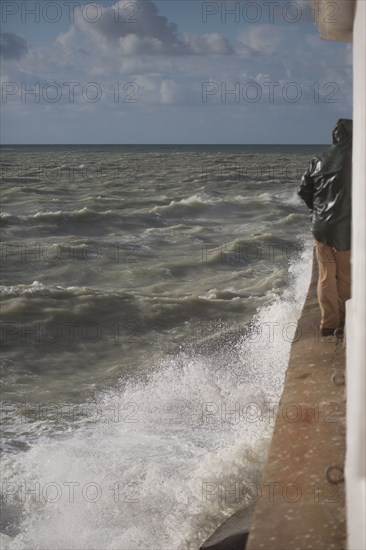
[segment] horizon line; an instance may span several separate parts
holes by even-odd
[[[0,147],[19,146],[260,146],[264,145],[268,146],[280,146],[284,145],[288,146],[317,145],[331,145],[331,143],[15,143],[8,143],[4,144],[0,144]]]

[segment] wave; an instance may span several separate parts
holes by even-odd
[[[71,211],[64,211],[60,210],[56,211],[40,211],[30,215],[26,216],[19,216],[20,219],[28,221],[36,220],[45,221],[52,221],[60,219],[73,219],[86,220],[93,219],[100,216],[110,216],[113,212],[110,210],[105,211],[97,212],[91,210],[84,206],[83,208]]]
[[[11,214],[7,212],[0,212],[0,219],[5,221],[10,219],[13,218],[12,214]]]
[[[180,221],[184,217],[197,219],[197,216],[239,216],[247,221],[251,219],[258,219],[259,221],[272,220],[276,213],[294,214],[295,199],[280,195],[277,198],[268,192],[254,196],[237,195],[233,197],[212,197],[206,194],[195,194],[181,200],[173,200],[168,204],[159,204],[150,209],[147,203],[143,208],[131,201],[127,204],[124,200],[121,211],[116,209],[117,200],[113,202],[113,208],[104,210],[94,210],[85,206],[74,210],[42,210],[27,214],[14,214],[2,211],[0,219],[3,225],[26,226],[31,225],[37,227],[49,224],[54,231],[56,224],[58,231],[67,231],[69,224],[76,231],[85,230],[85,224],[90,224],[86,230],[88,234],[97,234],[97,228],[103,224],[103,233],[114,226],[118,226],[119,229],[137,229],[165,227],[168,221],[163,218],[176,218]],[[93,201],[104,199],[101,195],[92,196]],[[42,194],[45,192],[33,190],[33,192]],[[175,224],[172,228],[179,228],[179,224]],[[160,198],[159,202],[166,199]]]
[[[262,192],[264,193],[253,195],[238,195],[230,197],[225,195],[217,198],[204,193],[200,193],[192,195],[187,198],[178,200],[173,200],[168,204],[155,206],[148,212],[157,214],[163,217],[179,217],[184,216],[197,217],[197,215],[207,215],[211,214],[215,216],[241,216],[247,220],[253,217],[257,216],[262,220],[269,216],[272,220],[276,212],[293,213],[296,202],[286,202],[286,194],[276,196],[269,192]]]
[[[92,296],[115,296],[115,292],[98,289],[85,287],[72,286],[66,287],[59,285],[46,285],[38,281],[35,281],[29,285],[25,284],[10,286],[0,286],[0,293],[5,297],[11,297],[26,296],[30,295],[35,297],[40,296],[45,296],[49,297],[56,296],[69,297]],[[129,297],[130,295],[126,293],[120,292],[117,294],[121,297]]]
[[[211,248],[208,244],[203,251],[204,258],[207,265],[220,265],[253,266],[259,262],[265,262],[270,266],[285,267],[291,256],[298,258],[303,249],[303,245],[297,238],[295,241],[288,238],[281,238],[270,231],[265,233],[253,234],[249,237],[240,237]],[[294,220],[289,216],[280,223],[290,223]]]
[[[206,324],[210,319],[215,320],[236,315],[242,316],[255,306],[246,302],[246,293],[213,289],[205,295],[189,294],[181,296],[172,296],[142,295],[137,292],[115,291],[103,291],[95,289],[76,287],[46,286],[36,281],[31,285],[21,285],[0,288],[3,305],[2,335],[5,339],[4,346],[18,346],[19,358],[23,357],[25,341],[29,342],[45,354],[48,342],[56,335],[51,347],[51,354],[56,348],[63,352],[69,334],[67,326],[75,326],[74,334],[82,334],[90,324],[97,324],[99,334],[95,348],[107,352],[108,339],[118,343],[124,337],[127,330],[134,334],[130,339],[137,343],[139,338],[152,337],[156,331],[170,331],[191,321]],[[77,349],[83,342],[81,337],[72,341],[73,348]],[[35,333],[40,335],[36,341]],[[50,340],[46,340],[50,332]]]
[[[41,179],[30,176],[25,175],[21,177],[10,177],[2,178],[2,183],[17,185],[19,184],[23,185],[29,183],[27,184],[36,183],[41,183]]]
[[[36,222],[50,222],[54,223],[59,221],[63,222],[74,221],[82,221],[82,222],[94,220],[99,217],[107,217],[113,215],[113,212],[110,210],[99,212],[92,211],[85,207],[71,211],[65,211],[61,210],[53,211],[40,211],[27,215],[14,215],[7,212],[1,212],[1,219],[6,222],[13,224],[19,224],[26,223],[28,224]]]
[[[211,205],[215,204],[215,200],[209,198],[209,196],[205,194],[195,194],[187,198],[179,200],[173,200],[167,205],[156,206],[150,211],[155,212],[165,212],[169,210],[181,209],[183,207],[189,207],[193,209],[201,208],[202,206]]]
[[[89,423],[68,424],[68,430],[56,438],[40,437],[27,452],[20,452],[5,459],[3,467],[4,507],[8,515],[4,548],[72,549],[117,548],[147,548],[196,550],[223,519],[237,509],[251,505],[256,498],[267,447],[273,424],[273,411],[268,405],[278,402],[289,355],[290,343],[280,337],[272,340],[238,338],[234,347],[215,357],[180,353],[162,360],[145,377],[121,381],[119,387],[96,395],[95,402],[100,414]],[[310,276],[310,250],[305,251],[301,260],[291,267],[293,281],[281,298],[277,298],[270,306],[261,309],[253,319],[253,326],[296,322],[301,310]],[[22,493],[22,487],[28,491],[27,496]]]

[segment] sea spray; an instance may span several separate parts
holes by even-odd
[[[268,403],[278,403],[291,344],[290,337],[283,338],[283,327],[295,324],[300,314],[310,277],[312,250],[309,243],[298,261],[291,266],[291,283],[281,296],[274,295],[271,304],[260,309],[252,320],[252,336],[239,335],[230,349],[209,357],[182,352],[164,359],[144,377],[123,379],[117,389],[96,393],[95,417],[92,422],[70,424],[69,429],[56,437],[40,436],[28,451],[8,456],[3,463],[3,484],[6,524],[2,542],[5,549],[122,549],[196,550],[221,521],[238,508],[251,504],[255,499],[274,418]],[[253,417],[253,404],[258,408]]]

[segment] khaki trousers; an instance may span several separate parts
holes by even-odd
[[[319,271],[318,285],[317,287],[318,299],[321,315],[320,328],[334,328],[343,327],[345,322],[345,301],[350,298],[351,282],[351,277],[350,250],[344,251],[338,251],[331,247],[316,240],[316,253]]]

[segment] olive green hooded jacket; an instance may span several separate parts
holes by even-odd
[[[351,250],[351,195],[352,173],[352,119],[339,119],[333,133],[333,146],[321,157],[313,158],[302,179],[298,193],[312,212],[312,232],[315,239],[333,247],[337,250]]]

